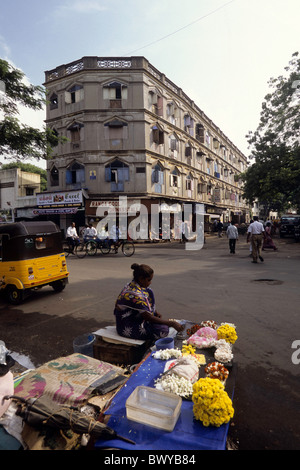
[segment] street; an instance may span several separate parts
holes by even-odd
[[[0,302],[0,339],[4,341],[8,349],[29,358],[35,367],[57,357],[73,353],[72,341],[75,337],[114,323],[113,310],[115,300],[125,283],[132,279],[131,263],[149,264],[154,270],[152,286],[156,299],[157,309],[164,317],[189,320],[198,323],[204,320],[235,323],[237,329],[238,339],[234,347],[234,359],[238,366],[233,404],[235,412],[229,431],[230,448],[241,450],[295,450],[300,448],[299,402],[299,379],[300,365],[291,359],[294,351],[291,344],[300,338],[299,326],[300,244],[291,239],[274,239],[278,252],[264,251],[264,263],[252,264],[245,236],[240,236],[235,254],[229,254],[228,239],[210,235],[202,250],[189,251],[180,243],[137,244],[135,255],[127,259],[120,253],[78,259],[71,255],[66,259],[70,273],[69,283],[63,292],[55,293],[49,286],[37,291],[22,304],[17,306],[10,306],[1,297]]]

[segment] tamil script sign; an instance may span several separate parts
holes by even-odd
[[[82,203],[82,190],[78,191],[67,191],[63,192],[43,193],[37,193],[37,207],[45,207],[76,206],[80,206]]]

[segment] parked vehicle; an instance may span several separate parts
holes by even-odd
[[[294,236],[295,230],[295,226],[298,226],[299,224],[300,215],[286,215],[281,217],[280,221],[280,225],[279,232],[281,238],[285,237],[286,236]]]
[[[297,242],[299,242],[300,240],[300,216],[295,224],[294,229],[294,237]]]
[[[64,289],[68,281],[69,274],[64,253],[62,247],[61,232],[58,226],[52,222],[48,221],[42,222],[27,222],[23,222],[11,223],[0,225],[0,290],[6,294],[9,302],[13,304],[21,303],[33,289],[40,288],[49,284],[55,291],[59,292]]]

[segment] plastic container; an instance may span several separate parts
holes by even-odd
[[[91,334],[85,334],[78,337],[73,340],[73,347],[74,353],[78,353],[91,357],[93,357],[93,345],[96,339],[95,335]]]
[[[143,386],[137,386],[135,390],[131,394],[126,401],[126,415],[128,419],[171,432],[174,428],[180,414],[182,401],[182,398],[174,394],[158,390],[154,388]]]
[[[162,338],[158,340],[155,342],[156,348],[157,350],[168,349],[173,349],[174,347],[174,339],[171,337],[165,337],[167,338]]]

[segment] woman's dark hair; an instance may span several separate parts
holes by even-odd
[[[135,263],[133,264],[132,264],[131,268],[133,271],[133,278],[136,282],[137,281],[141,278],[146,279],[150,278],[153,274],[154,272],[152,268],[150,266],[143,264],[140,265],[136,263]]]

